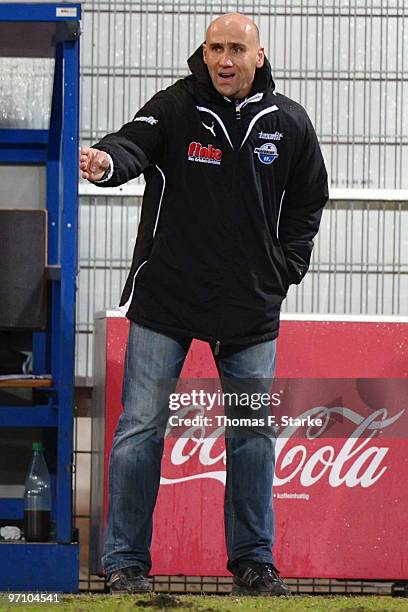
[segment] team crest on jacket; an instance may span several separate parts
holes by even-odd
[[[188,159],[189,161],[205,163],[220,165],[222,156],[222,150],[214,147],[213,145],[209,144],[206,146],[201,145],[201,143],[193,141],[189,143],[188,150]]]
[[[258,159],[264,164],[272,164],[279,156],[276,145],[270,142],[264,144],[260,147],[256,147],[253,152],[258,155]]]

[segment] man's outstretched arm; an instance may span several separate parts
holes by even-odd
[[[160,164],[164,153],[166,141],[165,116],[165,111],[169,104],[168,97],[165,92],[159,92],[139,110],[133,120],[125,124],[116,132],[108,134],[91,147],[82,147],[80,154],[80,168],[83,178],[96,183],[102,187],[112,187],[120,185],[140,175],[149,165]]]

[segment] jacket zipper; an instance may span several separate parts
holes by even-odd
[[[240,103],[236,99],[235,105],[236,119],[239,120],[241,119],[241,108]]]
[[[237,99],[235,102],[235,111],[236,119],[237,121],[241,120],[241,106],[243,105],[242,101],[241,104]],[[215,357],[219,355],[221,342],[220,340],[217,340],[214,347],[214,353],[213,353]],[[236,153],[235,149],[233,153]]]
[[[248,102],[246,98],[244,101],[240,103],[237,99],[235,102],[235,112],[236,120],[239,121],[241,120],[241,107],[245,106]],[[220,340],[217,340],[215,344],[214,351],[214,356],[218,356],[219,354],[220,348],[220,344],[221,344]]]
[[[235,112],[236,120],[241,120],[241,109],[249,103],[259,101],[263,98],[263,94],[256,94],[248,99],[247,98],[240,103],[237,99],[235,102]],[[219,355],[221,342],[220,340],[217,340],[215,344],[213,353],[215,357]],[[220,119],[216,116],[217,119],[223,128],[225,134],[226,132],[227,137],[232,149],[236,154],[236,151],[233,146],[229,137]],[[208,109],[202,107],[198,107],[197,106],[198,110],[203,110],[208,112]],[[229,102],[231,101],[227,98],[226,98]]]

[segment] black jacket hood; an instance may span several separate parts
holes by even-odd
[[[218,100],[224,97],[214,88],[206,65],[203,60],[202,53],[202,44],[196,50],[189,58],[187,62],[192,74],[186,80],[186,85],[195,83],[208,95]],[[260,92],[263,93],[268,89],[274,91],[275,85],[272,76],[270,63],[265,55],[264,64],[261,68],[256,68],[254,81],[249,95],[253,95]]]

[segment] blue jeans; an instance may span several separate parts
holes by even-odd
[[[191,341],[172,338],[131,322],[127,346],[122,399],[123,411],[119,419],[110,455],[108,492],[109,500],[105,547],[101,562],[107,574],[125,567],[138,565],[148,572],[151,567],[150,549],[152,533],[152,516],[159,488],[161,462],[164,443],[163,436],[156,433],[165,428],[169,413],[169,398],[158,389],[160,379],[178,379]],[[235,436],[226,428],[227,473],[224,508],[225,529],[228,558],[228,569],[232,570],[235,562],[247,559],[271,563],[274,532],[274,519],[272,499],[272,487],[275,459],[275,438],[272,428],[248,428],[248,436],[240,434]],[[233,389],[233,379],[259,379],[264,391],[269,393],[275,369],[276,340],[243,347],[222,347],[219,355],[215,358],[224,392]],[[254,417],[253,410],[246,408],[247,416]]]

